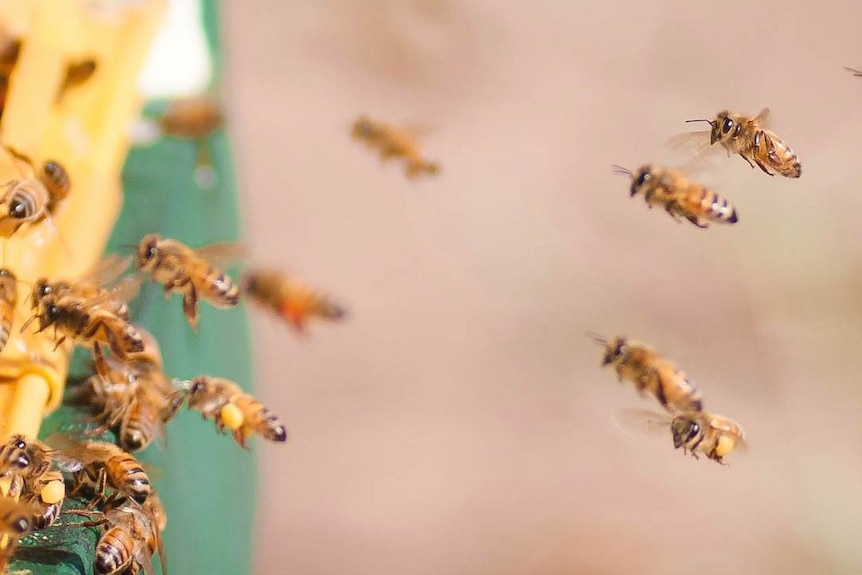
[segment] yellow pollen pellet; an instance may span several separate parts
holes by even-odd
[[[65,497],[65,485],[63,481],[56,480],[47,483],[41,488],[40,496],[43,502],[50,505],[62,501]]]
[[[729,453],[733,450],[736,444],[736,440],[732,437],[725,435],[719,437],[715,450],[715,454],[719,457],[723,457]]]
[[[244,416],[238,407],[233,403],[226,403],[220,411],[220,417],[225,427],[233,432],[238,429],[244,424]]]

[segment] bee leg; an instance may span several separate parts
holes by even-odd
[[[93,359],[95,368],[97,373],[105,383],[110,383],[109,378],[109,369],[100,343],[98,342],[94,342],[93,351]]]
[[[62,336],[61,338],[57,340],[53,348],[54,351],[59,348],[60,345],[66,340],[66,336]]]
[[[85,508],[87,510],[93,509],[99,502],[105,499],[107,475],[105,467],[100,468],[98,477],[96,483],[95,492],[96,494],[94,498]]]
[[[770,172],[767,168],[759,159],[755,158],[755,161],[758,167],[765,173],[774,178],[774,174]]]
[[[232,432],[233,437],[236,442],[241,448],[245,450],[250,451],[250,449],[247,444],[245,434],[242,427]]]
[[[699,228],[704,229],[709,228],[708,224],[704,224],[700,223],[700,221],[696,216],[692,215],[688,215],[687,214],[686,219]]]
[[[183,298],[183,311],[189,323],[195,331],[197,327],[198,305],[198,297],[194,285],[190,285]]]

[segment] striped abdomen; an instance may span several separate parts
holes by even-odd
[[[146,448],[158,434],[162,423],[159,397],[147,397],[147,392],[139,386],[135,397],[129,405],[119,430],[119,441],[122,448],[128,451],[136,451]]]
[[[123,453],[110,458],[105,464],[105,468],[108,480],[113,487],[126,493],[134,501],[141,504],[148,498],[152,490],[149,478],[140,463],[130,455]]]
[[[265,406],[249,395],[244,394],[233,401],[245,416],[246,420],[244,426],[254,430],[266,439],[270,441],[282,442],[286,441],[287,435],[286,429],[278,417]]]
[[[197,283],[196,288],[201,299],[205,300],[217,308],[226,308],[236,306],[239,300],[239,287],[231,277],[214,268],[210,268],[204,279]]]
[[[702,401],[701,394],[689,380],[684,372],[669,360],[657,359],[645,375],[645,383],[647,388],[666,410],[679,412],[702,411]]]
[[[773,133],[766,130],[758,130],[754,136],[753,149],[753,159],[763,171],[772,175],[770,171],[774,172],[786,177],[797,178],[801,176],[801,165],[795,153],[779,138]]]
[[[11,334],[11,330],[17,301],[17,280],[15,275],[10,271],[4,268],[0,270],[0,352],[4,348],[8,341]]]
[[[736,209],[724,198],[705,187],[697,185],[690,188],[680,203],[683,210],[694,217],[716,223],[735,223],[739,220]]]
[[[102,536],[97,545],[95,553],[95,572],[101,575],[111,575],[122,571],[129,567],[133,557],[135,545],[130,534],[120,527],[112,527]]]

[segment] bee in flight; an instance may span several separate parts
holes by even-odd
[[[247,270],[243,273],[240,288],[242,294],[277,316],[281,317],[299,333],[304,332],[305,324],[310,317],[317,317],[332,321],[342,320],[346,314],[345,309],[330,299],[309,286],[283,273],[272,270]]]
[[[672,412],[699,411],[703,409],[701,394],[689,380],[686,374],[672,362],[660,356],[656,350],[642,343],[622,336],[606,339],[596,334],[589,334],[595,342],[603,346],[605,350],[602,366],[612,365],[617,373],[619,381],[626,380],[632,382],[640,395],[652,394],[664,408]]]
[[[213,419],[220,434],[226,429],[230,430],[235,440],[242,448],[247,449],[247,439],[257,432],[269,441],[284,442],[287,438],[286,428],[275,414],[232,381],[222,378],[206,376],[199,376],[190,382],[187,393],[189,409],[198,410],[204,419]]]
[[[734,450],[746,451],[747,447],[744,431],[737,422],[729,418],[704,411],[691,411],[668,415],[642,409],[625,409],[615,416],[615,420],[622,428],[639,432],[652,431],[665,431],[670,429],[675,449],[682,448],[684,452],[698,459],[698,452],[709,459],[725,465],[724,458]]]
[[[614,166],[614,172],[628,176],[632,181],[630,191],[631,197],[642,193],[649,208],[660,205],[675,220],[680,221],[680,216],[700,228],[707,228],[710,223],[735,223],[739,220],[736,209],[725,199],[706,187],[690,180],[677,170],[649,165],[643,165],[635,172],[619,166]]]
[[[237,244],[214,244],[197,248],[192,248],[177,240],[164,238],[154,233],[145,236],[138,244],[136,258],[138,270],[147,274],[155,281],[163,284],[165,296],[169,297],[172,291],[183,295],[183,311],[191,327],[196,330],[198,315],[198,299],[205,300],[217,308],[223,309],[236,306],[239,298],[239,289],[231,278],[219,270],[211,260],[240,257],[242,250]]]
[[[383,162],[392,158],[402,158],[405,163],[405,172],[408,178],[414,178],[423,173],[430,175],[437,175],[440,170],[439,164],[425,158],[420,150],[415,138],[410,130],[397,128],[389,124],[371,120],[369,117],[362,115],[353,123],[352,134],[355,139],[364,141],[369,147],[377,149]]]
[[[796,155],[789,146],[774,133],[764,127],[769,112],[769,108],[764,108],[754,117],[723,111],[719,112],[714,119],[693,119],[686,122],[705,122],[711,125],[711,130],[678,135],[669,141],[670,147],[680,147],[689,141],[693,141],[701,147],[718,143],[731,155],[736,154],[743,158],[752,168],[756,166],[771,177],[777,173],[788,178],[799,178],[801,174],[801,165]]]

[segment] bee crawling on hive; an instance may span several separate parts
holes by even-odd
[[[186,384],[187,390],[180,392],[188,400],[188,408],[199,411],[204,419],[213,419],[219,433],[224,433],[225,429],[230,430],[234,439],[241,448],[248,449],[246,440],[256,432],[269,441],[284,442],[287,438],[286,428],[274,413],[235,383],[227,379],[200,375]]]
[[[438,163],[426,159],[420,150],[412,130],[397,128],[389,124],[371,120],[369,117],[362,115],[353,123],[352,134],[355,139],[363,141],[370,147],[378,150],[382,161],[386,161],[392,158],[400,158],[404,160],[406,176],[412,179],[421,174],[436,175],[441,171]]]
[[[5,190],[0,203],[3,207],[0,213],[0,234],[8,238],[24,224],[34,224],[53,217],[59,204],[69,195],[71,184],[68,173],[62,164],[53,160],[45,161],[38,170],[30,157],[9,146],[2,146],[14,160],[23,162],[29,166],[34,174],[33,177],[25,177],[12,180],[1,185]]]
[[[83,522],[77,525],[101,528],[102,533],[96,545],[94,561],[94,570],[97,575],[118,575],[126,573],[134,574],[142,571],[147,575],[153,575],[152,559],[155,554],[159,554],[162,573],[167,574],[166,559],[162,536],[167,524],[166,511],[154,491],[144,504],[139,504],[129,499],[123,498],[107,503],[101,511],[75,510],[68,513],[90,517],[89,521]]]

